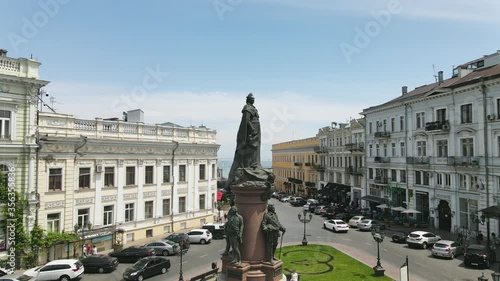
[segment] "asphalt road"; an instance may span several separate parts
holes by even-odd
[[[387,229],[385,241],[380,244],[381,265],[390,264],[399,268],[404,262],[407,255],[409,262],[410,280],[427,280],[431,281],[435,280],[458,281],[477,281],[483,272],[490,281],[492,270],[482,269],[465,268],[463,264],[463,256],[459,256],[453,260],[437,258],[432,257],[430,249],[418,249],[410,248],[405,244],[398,244],[391,241],[392,231]],[[372,237],[370,232],[363,232],[353,228],[346,233],[337,233],[323,229],[323,223],[325,218],[314,214],[311,222],[306,225],[306,238],[309,243],[320,242],[333,242],[349,246],[361,251],[365,254],[373,257],[373,262],[371,266],[375,266],[377,261],[377,244]],[[280,220],[287,230],[283,238],[283,243],[295,243],[300,244],[303,237],[303,233],[304,225],[298,221],[297,214],[302,211],[302,207],[293,207],[288,203],[282,203],[274,199],[271,199],[279,216]],[[495,263],[490,267],[494,269],[498,268],[499,264]]]
[[[215,261],[220,267],[220,254],[224,251],[225,245],[225,240],[214,240],[209,244],[202,245],[196,244],[192,244],[189,250],[182,257],[183,276],[184,280],[188,280],[192,277],[211,269],[211,263]],[[84,281],[111,281],[124,280],[122,276],[126,268],[131,266],[132,264],[121,263],[116,270],[111,273],[96,274],[92,273],[87,273],[83,274],[81,280]],[[180,256],[169,256],[171,263],[171,267],[167,273],[162,275],[162,274],[146,279],[149,281],[160,281],[179,280],[180,264]]]

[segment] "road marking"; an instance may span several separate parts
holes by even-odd
[[[393,254],[398,257],[403,258],[403,256],[398,254]]]
[[[348,238],[341,238],[344,240],[348,241],[352,241],[352,239]]]
[[[414,263],[416,264],[423,267],[423,265],[417,262]]]
[[[383,251],[388,252],[388,250],[386,249],[382,249]]]
[[[369,243],[365,243],[363,244],[371,246],[373,244]]]
[[[217,251],[222,252],[220,251],[225,251],[225,249],[220,249]]]
[[[203,258],[209,255],[207,254],[200,256],[200,258]]]

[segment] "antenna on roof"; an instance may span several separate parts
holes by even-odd
[[[435,82],[438,82],[438,77],[435,70],[435,65],[434,64],[432,65],[434,74]]]

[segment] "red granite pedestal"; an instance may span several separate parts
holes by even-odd
[[[266,190],[265,186],[248,183],[244,185],[232,185],[231,190],[235,196],[234,202],[239,214],[243,217],[244,224],[243,235],[243,242],[241,248],[242,261],[241,266],[230,264],[231,257],[227,256],[222,256],[222,276],[218,276],[218,280],[237,281],[274,281],[287,280],[282,271],[282,261],[266,262],[266,247],[264,234],[261,229],[261,225],[264,215],[267,210],[267,201],[262,201],[261,196]]]

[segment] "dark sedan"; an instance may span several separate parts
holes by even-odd
[[[189,237],[190,236],[185,233],[173,233],[163,239],[164,240],[169,240],[179,244],[183,250],[186,250],[190,248],[190,244]]]
[[[117,258],[109,256],[99,254],[97,255],[92,255],[85,258],[81,259],[81,261],[84,266],[84,273],[98,273],[111,272],[116,269],[119,263]]]
[[[408,233],[401,231],[403,232],[399,232],[392,235],[392,241],[396,243],[405,243],[406,245],[406,241],[407,239]]]
[[[151,248],[147,247],[139,246],[134,246],[119,250],[121,251],[116,251],[109,253],[109,256],[117,258],[119,262],[124,263],[134,263],[138,261],[140,259],[144,257],[153,256],[155,255],[155,250]]]
[[[126,280],[141,281],[146,278],[159,274],[163,274],[167,272],[171,265],[170,260],[166,258],[162,257],[147,257],[139,260],[132,266],[126,269],[122,276]]]
[[[464,263],[466,267],[472,266],[476,266],[480,267],[489,268],[491,263],[496,261],[496,252],[483,245],[477,245],[473,244],[466,248],[464,255]]]

